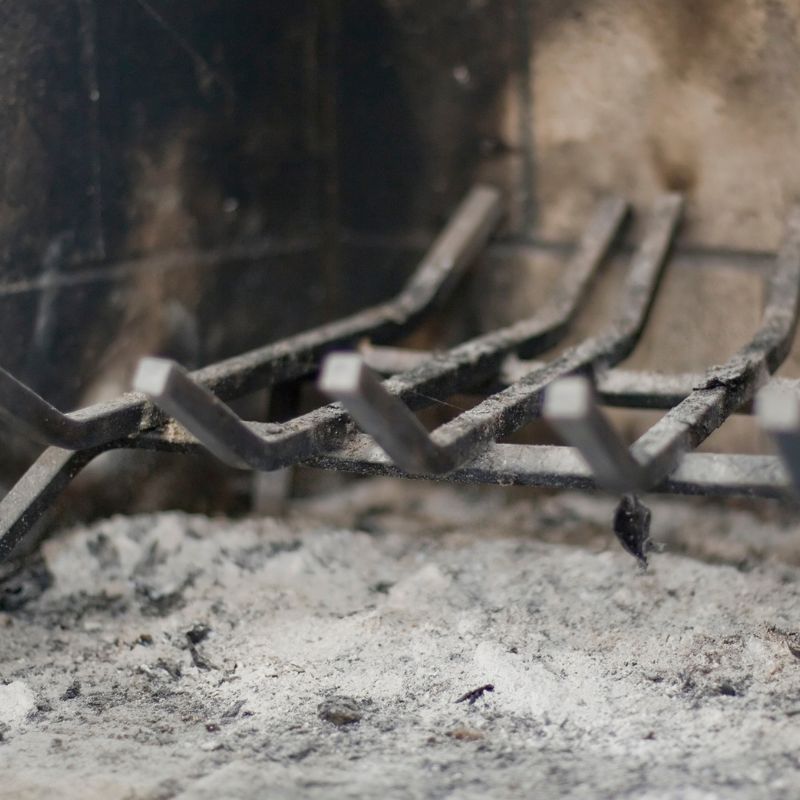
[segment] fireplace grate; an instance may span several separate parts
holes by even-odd
[[[635,495],[643,492],[780,497],[800,484],[800,382],[770,377],[791,350],[800,300],[800,208],[790,215],[783,245],[766,277],[766,295],[761,324],[753,339],[726,362],[699,375],[627,371],[615,366],[632,352],[645,327],[680,221],[684,201],[676,194],[660,196],[647,218],[641,243],[633,254],[615,317],[603,330],[545,363],[532,359],[563,339],[627,217],[628,205],[616,196],[601,200],[548,302],[534,316],[441,352],[424,353],[385,346],[410,331],[422,316],[440,302],[487,243],[502,216],[501,198],[493,188],[477,187],[469,193],[404,288],[393,300],[315,329],[190,373],[168,359],[143,358],[134,380],[135,393],[65,415],[0,368],[0,413],[47,448],[0,503],[0,559],[6,557],[83,467],[103,451],[132,448],[191,453],[203,448],[234,467],[270,471],[297,464],[367,475],[377,474],[472,483],[601,489],[625,496],[614,520],[617,534],[632,554],[646,560],[648,517]],[[259,389],[318,375],[321,391],[337,401],[280,424],[244,421],[225,403]],[[692,452],[733,413],[750,413],[755,405],[761,425],[773,435],[779,456],[737,455]],[[599,404],[666,410],[664,416],[629,447],[604,417]],[[413,412],[466,390],[486,395],[481,402],[429,433]],[[517,445],[498,442],[540,415],[546,418],[569,446]]]

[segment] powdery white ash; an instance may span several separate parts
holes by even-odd
[[[360,483],[331,497],[298,504],[286,520],[215,520],[176,513],[109,520],[73,530],[45,544],[44,558],[53,582],[38,598],[0,617],[0,773],[3,798],[101,798],[410,797],[789,797],[796,782],[800,747],[800,663],[786,644],[799,627],[800,571],[785,563],[757,563],[748,571],[674,555],[655,555],[646,574],[614,543],[607,524],[610,502],[566,497],[509,502],[490,493],[464,494],[448,488],[408,489],[380,481]],[[674,506],[670,519],[710,527],[710,518],[740,532],[757,524],[751,515]],[[533,532],[570,530],[583,547],[537,540]],[[485,683],[495,686],[470,705],[455,700]]]

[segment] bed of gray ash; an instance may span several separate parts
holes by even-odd
[[[798,527],[747,512],[664,501],[653,503],[655,535],[668,545],[645,573],[608,535],[611,502],[574,495],[531,496],[374,481],[358,483],[319,499],[296,504],[284,519],[212,519],[175,513],[113,519],[69,531],[46,543],[41,555],[4,582],[0,623],[0,797],[162,800],[169,798],[530,797],[745,798],[795,796],[800,774],[800,588]],[[463,695],[489,683],[494,688],[456,703]]]

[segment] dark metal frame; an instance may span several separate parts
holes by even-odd
[[[439,353],[419,354],[373,345],[401,336],[444,295],[484,246],[501,217],[501,202],[496,191],[479,186],[466,198],[402,292],[393,300],[336,322],[191,373],[169,360],[143,359],[133,385],[140,393],[64,415],[6,372],[0,370],[0,412],[33,437],[50,445],[0,503],[0,559],[5,558],[79,471],[102,451],[133,448],[178,452],[210,451],[231,466],[269,471],[298,463],[328,469],[474,483],[776,497],[800,479],[800,393],[797,382],[774,380],[758,406],[759,420],[775,435],[782,457],[690,453],[733,412],[751,410],[754,396],[790,351],[800,300],[800,211],[792,214],[775,269],[770,274],[762,324],[752,341],[722,366],[712,368],[703,376],[633,372],[613,368],[634,349],[647,321],[681,216],[682,198],[667,194],[657,201],[631,265],[617,314],[609,327],[546,363],[521,360],[540,353],[562,340],[627,215],[626,203],[615,197],[600,202],[550,301],[534,316]],[[243,421],[223,402],[262,388],[315,375],[322,365],[319,386],[338,401],[281,424]],[[668,410],[666,415],[629,448],[620,441],[596,403]],[[413,411],[457,392],[490,392],[484,400],[432,432],[425,431]],[[574,447],[500,444],[496,442],[543,413]],[[359,353],[352,350],[366,338],[371,343]],[[372,369],[384,374],[400,373],[381,381]]]

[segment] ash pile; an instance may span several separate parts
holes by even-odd
[[[800,554],[796,526],[749,511],[662,499],[654,502],[654,538],[668,546],[643,570],[619,547],[607,525],[613,501],[570,493],[532,501],[519,490],[467,490],[378,479],[356,483],[327,496],[296,502],[285,519],[218,520],[178,513],[115,517],[46,541],[40,556],[4,577],[0,623],[0,767],[3,798],[117,798],[386,797],[622,797],[789,797],[796,778],[800,703],[800,650],[796,624]]]

